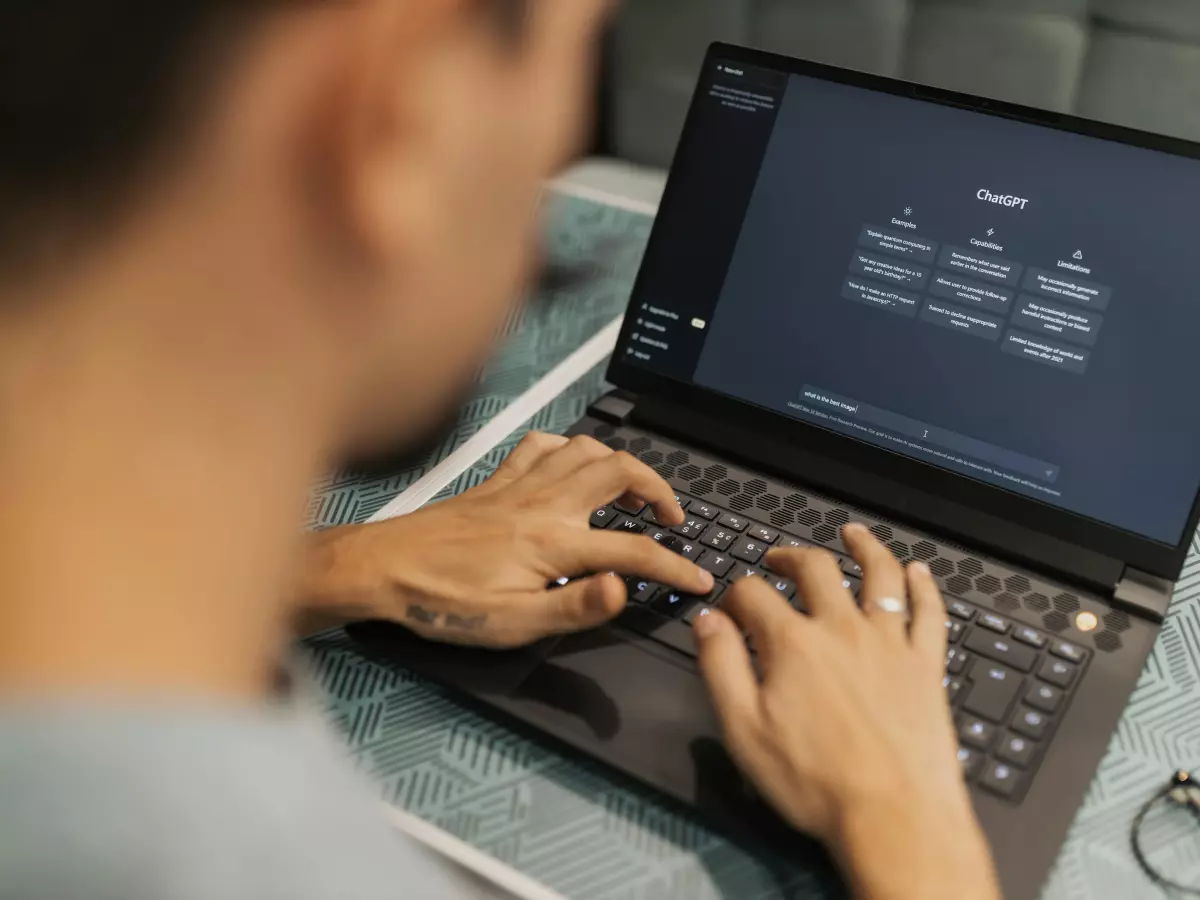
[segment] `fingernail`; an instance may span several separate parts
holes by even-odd
[[[928,565],[924,562],[918,562],[920,561],[912,563],[911,568],[913,571],[922,576],[931,576],[931,571]]]
[[[700,579],[701,584],[706,587],[707,590],[711,590],[715,584],[715,579],[713,574],[704,569],[700,569],[701,574]]]
[[[861,523],[853,522],[845,525],[843,529],[843,533],[849,535],[861,535],[867,532],[867,527]]]
[[[716,634],[720,629],[722,624],[719,616],[715,615],[711,610],[704,610],[701,614],[696,617],[693,622],[693,628],[698,638],[704,640],[709,638]]]

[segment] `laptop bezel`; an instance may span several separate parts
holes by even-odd
[[[614,355],[607,370],[608,381],[620,388],[692,409],[746,430],[746,434],[762,433],[803,446],[805,450],[872,473],[896,485],[902,497],[907,490],[912,496],[890,511],[927,523],[931,516],[921,514],[921,495],[945,497],[976,508],[1032,534],[1067,542],[1173,582],[1179,577],[1200,518],[1200,490],[1195,497],[1182,537],[1173,546],[970,478],[680,380],[624,362],[622,355]],[[719,59],[792,75],[800,75],[926,101],[1200,160],[1200,144],[1076,117],[854,71],[718,42],[709,47],[702,73]],[[676,154],[676,163],[695,144],[697,100],[705,81],[699,78]],[[670,210],[682,187],[669,176],[657,218],[649,240],[647,256],[651,255],[664,227],[661,212]],[[641,298],[647,270],[639,271],[631,297],[631,305]],[[634,317],[626,317],[619,346],[629,339]]]

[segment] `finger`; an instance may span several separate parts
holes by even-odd
[[[616,572],[626,575],[637,575],[651,581],[663,583],[691,594],[704,595],[712,590],[714,583],[712,574],[664,547],[649,537],[610,531],[589,531],[576,534],[564,534],[557,546],[563,555],[557,562],[563,572]]]
[[[517,629],[527,631],[535,640],[546,636],[588,630],[607,623],[620,614],[626,605],[627,595],[624,583],[617,576],[605,574],[574,581],[563,587],[539,593],[517,616]]]
[[[912,607],[911,638],[914,648],[923,656],[929,657],[936,666],[943,666],[947,647],[947,637],[945,625],[946,611],[940,590],[927,564],[916,561],[907,570],[909,596]]]
[[[536,432],[528,432],[498,468],[494,475],[480,487],[495,489],[511,483],[527,474],[540,460],[567,445],[568,441],[567,437]]]
[[[529,473],[529,483],[539,487],[554,483],[572,475],[588,464],[613,456],[615,451],[592,437],[582,435],[573,437],[555,451],[542,457]]]
[[[769,668],[779,642],[788,629],[802,626],[800,618],[780,593],[772,588],[762,579],[755,577],[746,577],[737,582],[725,596],[721,606],[750,638],[763,663]]]
[[[775,550],[768,555],[767,560],[772,569],[790,578],[797,584],[798,592],[811,616],[832,622],[845,624],[861,618],[835,558],[826,550]]]
[[[862,605],[863,613],[872,624],[892,639],[902,640],[907,638],[909,615],[907,580],[904,569],[889,550],[863,524],[851,523],[843,528],[843,541],[863,570]]]
[[[726,744],[737,763],[745,769],[752,769],[755,755],[754,736],[759,730],[759,687],[745,643],[733,622],[720,612],[715,610],[706,615],[697,617],[693,624],[697,643],[699,666],[725,737]]]
[[[664,525],[674,525],[684,522],[683,512],[670,485],[650,467],[625,452],[618,452],[588,465],[576,472],[570,484],[570,493],[584,504],[585,509],[590,510],[606,504],[623,495],[630,494],[650,504],[654,509],[657,520]]]

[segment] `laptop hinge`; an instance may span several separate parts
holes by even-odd
[[[636,401],[635,395],[618,390],[609,393],[595,401],[588,409],[588,415],[610,424],[619,425],[623,424],[628,420],[634,409]]]
[[[1113,606],[1160,625],[1165,619],[1173,595],[1173,585],[1167,580],[1153,576],[1128,566],[1115,587],[1113,595]]]

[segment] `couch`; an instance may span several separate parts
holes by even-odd
[[[711,40],[727,40],[839,65],[1178,136],[1200,140],[1200,0],[627,0],[613,35],[607,91],[609,149],[631,162],[663,168],[670,163],[702,56]]]

